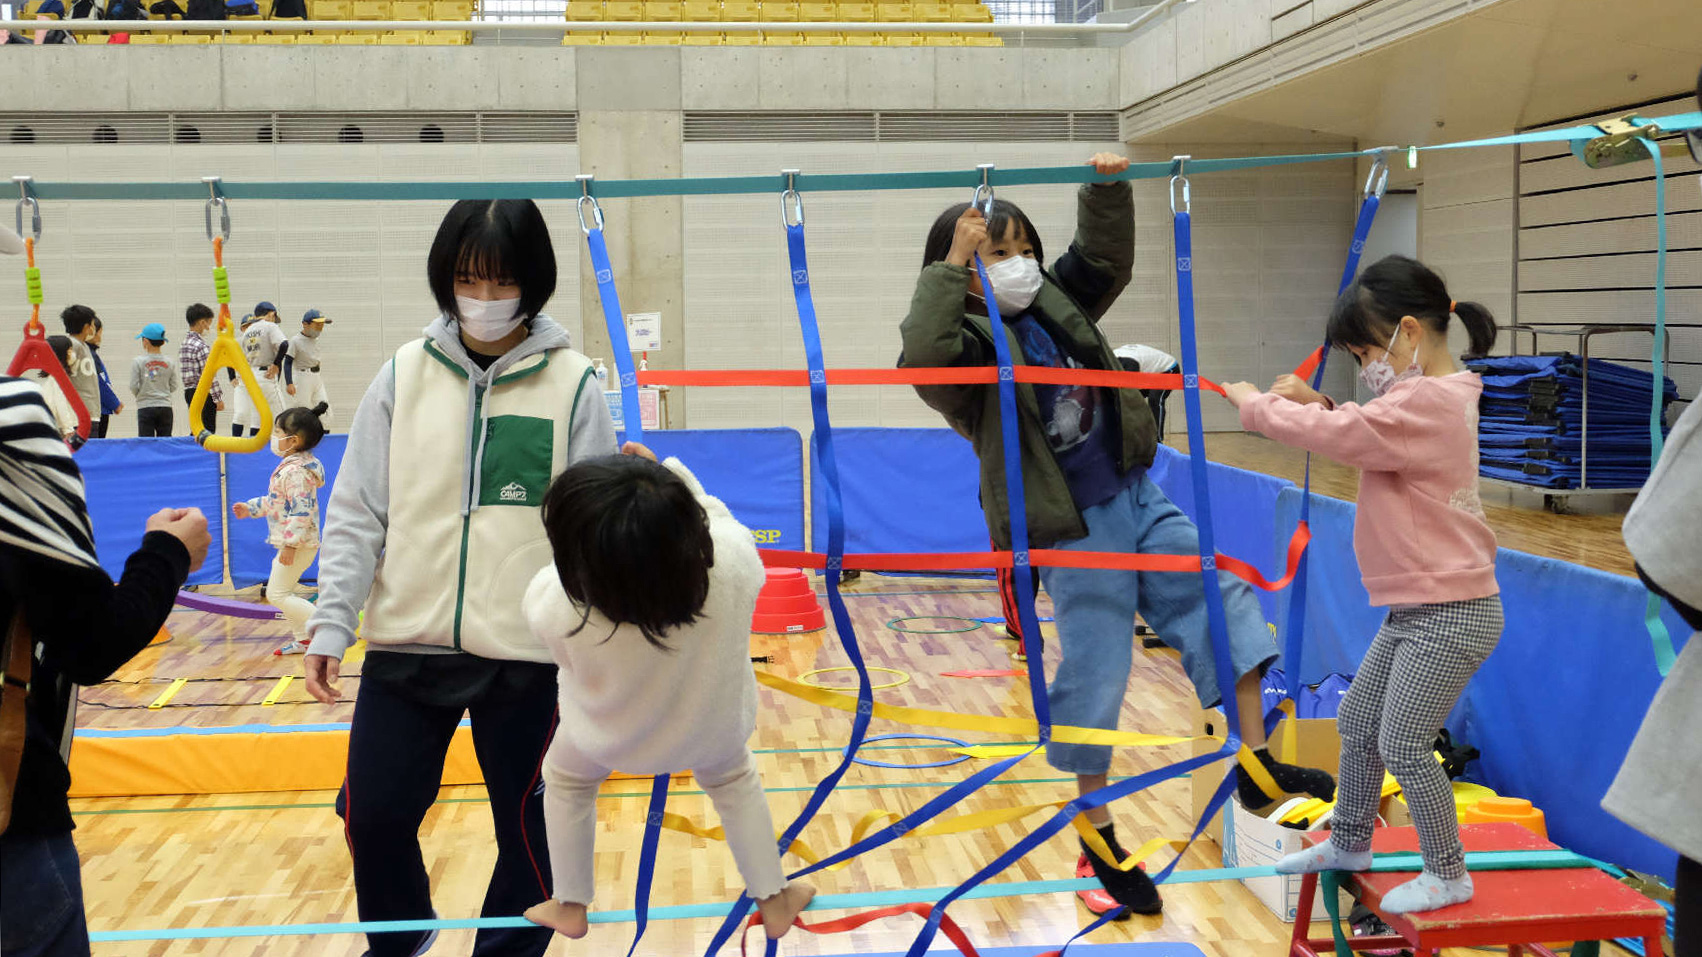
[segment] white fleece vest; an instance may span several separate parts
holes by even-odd
[[[550,480],[566,467],[571,422],[594,374],[587,358],[572,349],[555,349],[523,359],[478,393],[472,413],[473,427],[485,423],[483,456],[478,456],[469,425],[468,375],[426,339],[400,348],[394,360],[395,401],[389,460],[390,501],[385,546],[366,607],[362,634],[372,645],[423,644],[447,647],[494,659],[551,662],[551,655],[531,633],[521,606],[529,582],[553,558],[539,514]],[[462,491],[477,486],[476,509],[462,515]],[[476,460],[479,475],[469,474]]]

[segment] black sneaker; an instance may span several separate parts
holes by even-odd
[[[1108,865],[1082,843],[1082,850],[1090,865],[1094,875],[1113,899],[1134,914],[1156,915],[1162,912],[1163,902],[1156,885],[1140,866],[1124,872]]]

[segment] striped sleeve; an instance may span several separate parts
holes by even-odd
[[[37,386],[26,380],[0,376],[0,542],[70,564],[98,567],[90,524],[85,504],[83,480]]]

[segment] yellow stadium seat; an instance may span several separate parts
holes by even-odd
[[[353,0],[310,0],[307,7],[312,20],[344,20],[353,19]]]
[[[843,46],[843,38],[840,34],[821,32],[803,33],[803,45],[816,47],[823,46]]]
[[[963,34],[963,42],[965,46],[980,47],[1004,47],[1004,40],[995,34],[987,33]]]
[[[248,34],[225,34],[220,39],[221,43],[229,45],[250,45],[254,43],[255,39],[254,35]]]
[[[429,0],[397,0],[392,5],[392,18],[397,20],[410,21],[420,21],[432,19],[432,8]]]
[[[755,22],[761,19],[761,4],[752,0],[724,0],[722,7],[722,20],[726,22]]]
[[[879,22],[908,22],[912,20],[913,10],[912,4],[906,3],[881,2],[875,5],[875,20]]]
[[[348,32],[337,35],[335,41],[336,45],[377,45],[379,37],[367,32]]]
[[[330,45],[335,43],[335,35],[331,33],[317,33],[315,34],[305,34],[297,35],[295,39],[295,45]]]
[[[884,39],[879,33],[859,32],[847,32],[843,34],[843,46],[854,47],[885,46]]]
[[[960,47],[965,45],[963,36],[958,34],[952,34],[936,33],[929,35],[929,41],[930,45],[942,47]]]
[[[955,3],[952,7],[952,19],[956,22],[991,23],[994,19],[992,9],[980,3],[969,4]]]
[[[750,46],[761,45],[761,33],[754,31],[739,31],[737,32],[726,32],[722,34],[722,46]]]
[[[875,5],[871,2],[864,2],[864,0],[843,0],[836,4],[837,15],[835,19],[840,22],[871,22],[875,20]]]
[[[611,31],[604,34],[603,44],[610,46],[635,46],[644,44],[642,31]]]
[[[635,22],[644,20],[644,4],[638,0],[609,0],[605,4],[605,19],[609,21],[626,22]]]
[[[799,4],[799,20],[805,22],[834,22],[837,18],[837,11],[835,5],[830,2],[804,2]]]
[[[642,34],[642,41],[644,45],[657,46],[680,46],[684,35],[676,31],[647,31]]]
[[[143,45],[156,44],[163,44],[169,42],[168,38],[165,34],[149,33],[133,33],[130,38],[129,42],[133,45],[139,44]]]
[[[191,45],[212,44],[212,37],[209,35],[201,34],[193,35],[177,34],[172,36],[169,42],[175,45]]]
[[[683,46],[722,46],[723,38],[719,33],[705,32],[690,32],[683,35],[681,42]]]
[[[940,2],[917,2],[912,5],[912,13],[914,20],[921,22],[951,22],[953,18],[953,4]]]
[[[449,45],[467,45],[470,41],[470,34],[465,31],[428,31],[422,34],[422,45],[444,46]]]
[[[681,4],[681,19],[685,21],[698,22],[718,22],[721,18],[721,4],[716,0],[684,0]]]
[[[392,6],[390,0],[353,0],[353,19],[360,20],[387,20],[391,18]]]
[[[800,17],[800,4],[791,0],[766,0],[760,4],[760,20],[767,22],[796,22]]]
[[[885,35],[885,45],[895,47],[914,47],[927,45],[926,35],[918,33],[891,33]]]
[[[643,4],[643,20],[651,22],[676,22],[682,19],[682,5],[680,0],[646,0]]]
[[[568,46],[591,46],[600,45],[602,41],[602,34],[598,32],[568,32],[563,35],[561,45]]]
[[[462,0],[435,0],[432,5],[431,19],[435,20],[456,21],[462,21],[471,19],[473,11],[473,4]]]
[[[380,37],[380,45],[421,45],[421,33],[416,31],[400,31],[398,32],[387,32]]]
[[[294,45],[298,39],[296,35],[290,34],[270,34],[257,39],[257,43],[262,43],[270,45]]]
[[[589,22],[602,21],[607,17],[603,0],[569,0],[565,13],[565,19],[572,22]]]
[[[803,34],[794,32],[770,31],[763,34],[763,41],[764,45],[785,46],[803,46]]]

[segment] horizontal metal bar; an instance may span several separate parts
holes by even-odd
[[[1128,32],[1128,24],[1025,24],[957,22],[875,22],[573,21],[521,21],[487,20],[436,21],[352,20],[322,21],[275,20],[173,21],[72,20],[68,21],[0,20],[0,29],[23,32],[42,29],[78,33],[231,33],[386,32],[438,31],[483,33],[652,32],[709,33],[762,31],[796,33],[844,32],[869,33],[974,33],[1078,35]]]

